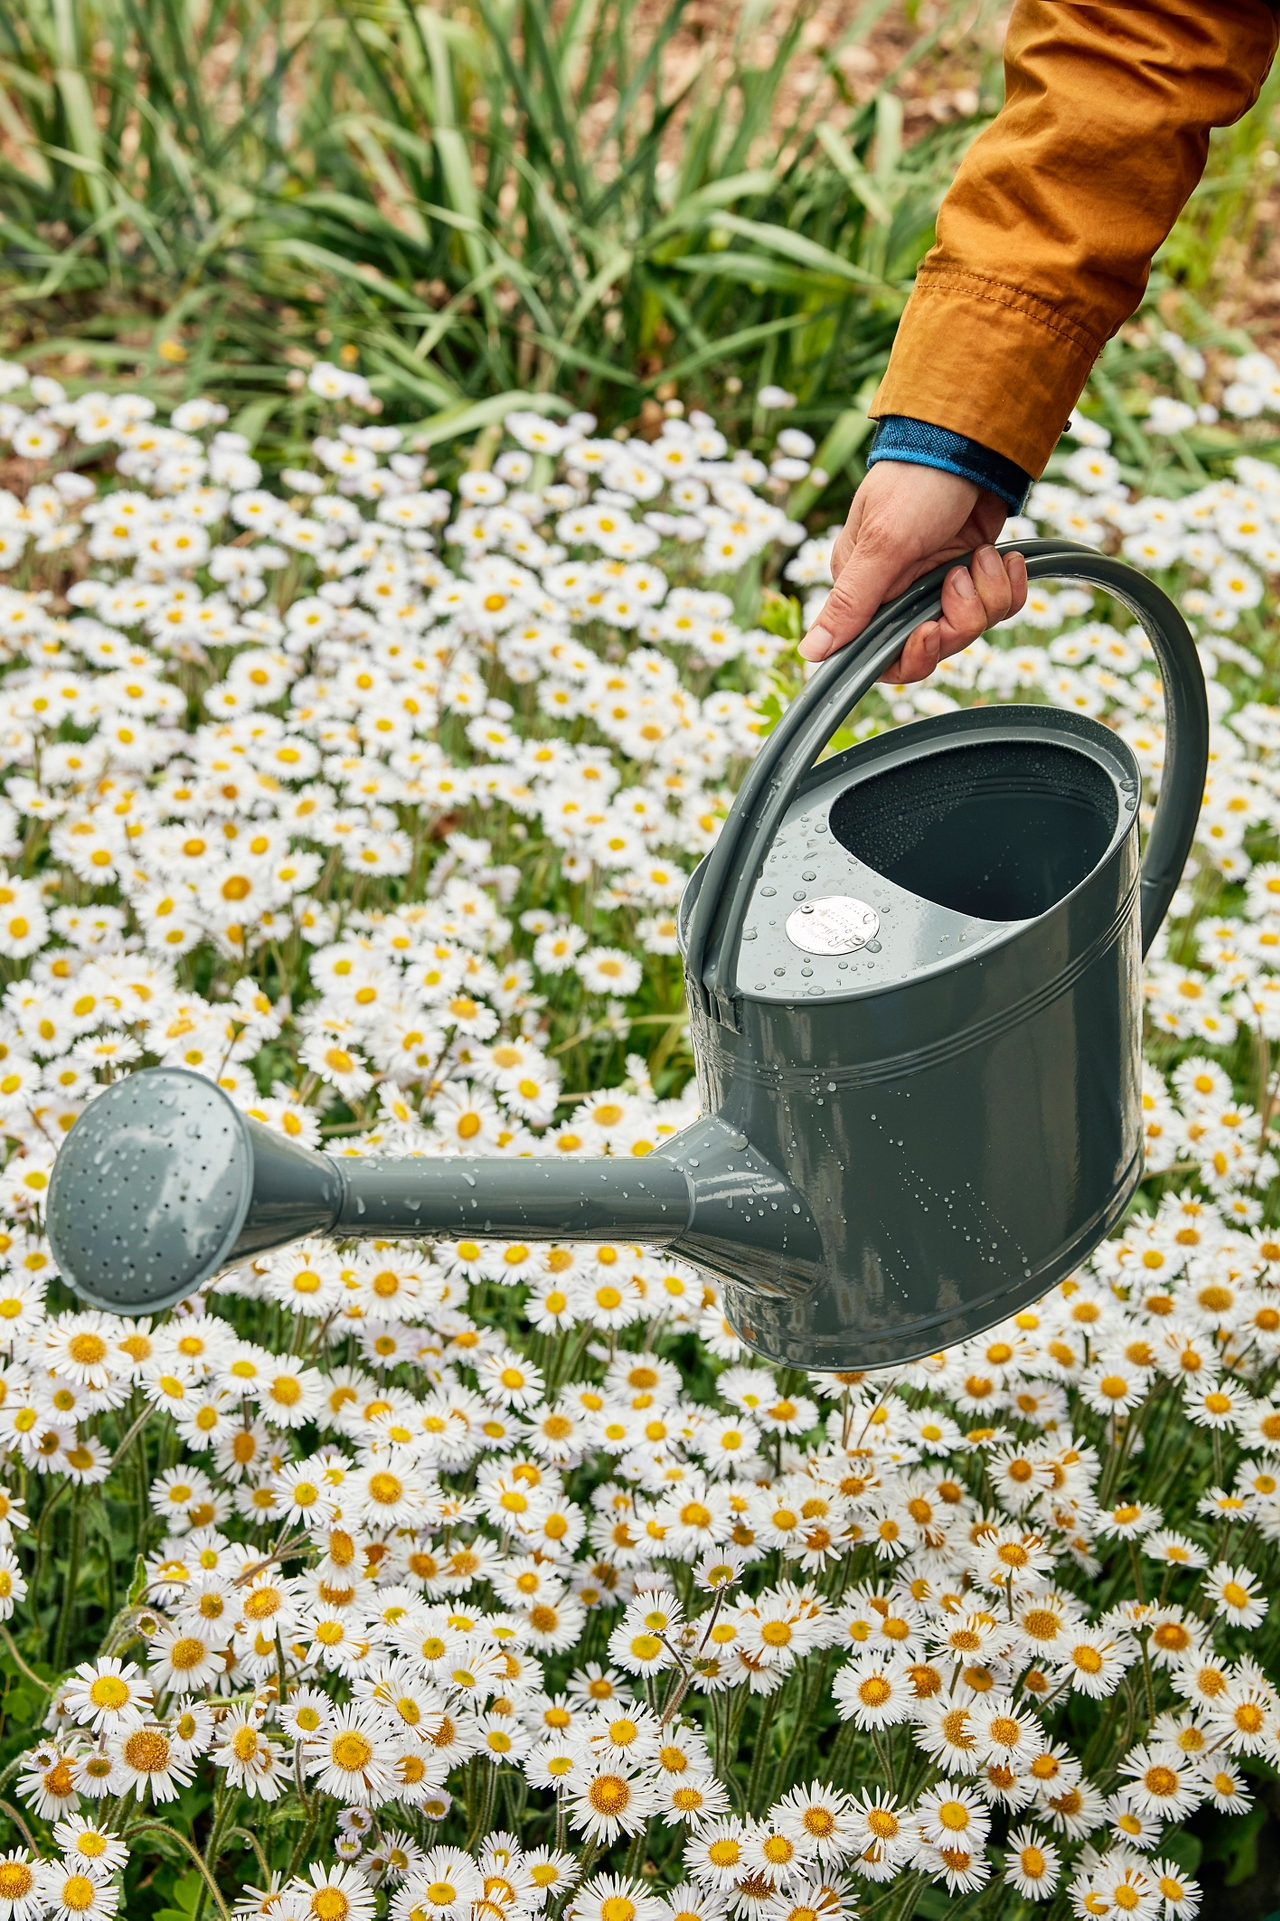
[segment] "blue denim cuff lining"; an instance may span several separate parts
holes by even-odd
[[[958,475],[995,493],[1015,514],[1021,511],[1033,479],[1014,462],[961,434],[905,416],[885,416],[877,422],[876,435],[866,462],[868,468],[878,460],[889,459],[928,466]]]

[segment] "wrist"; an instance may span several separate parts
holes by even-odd
[[[993,493],[1013,514],[1021,511],[1033,477],[1008,458],[959,433],[906,416],[888,415],[878,420],[875,438],[866,462],[868,469],[879,462],[890,461],[927,467],[955,475]]]

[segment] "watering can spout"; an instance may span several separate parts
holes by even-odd
[[[242,1114],[216,1085],[185,1070],[157,1068],[117,1082],[97,1098],[77,1123],[56,1161],[48,1208],[49,1237],[62,1274],[84,1299],[113,1311],[146,1312],[173,1305],[218,1272],[311,1234],[344,1239],[411,1237],[593,1242],[634,1240],[669,1248],[767,1291],[801,1288],[815,1276],[821,1251],[810,1208],[743,1135],[718,1117],[707,1118],[644,1159],[332,1157],[292,1142]]]
[[[651,1156],[644,1160],[593,1159],[569,1163],[529,1158],[422,1159],[386,1160],[351,1157],[333,1162],[343,1191],[338,1211],[324,1231],[351,1238],[405,1235],[557,1241],[643,1240],[670,1243],[685,1230],[691,1209],[687,1180],[672,1162]]]

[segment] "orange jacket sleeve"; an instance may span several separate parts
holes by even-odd
[[[1104,343],[1141,302],[1152,258],[1202,174],[1211,128],[1235,121],[1253,103],[1276,49],[1277,9],[1263,0],[1152,0],[1136,5],[1080,5],[1061,0],[1016,0],[1005,48],[1006,105],[970,149],[940,209],[936,243],[923,262],[871,413],[910,416],[971,437],[1034,475],[1040,473]]]

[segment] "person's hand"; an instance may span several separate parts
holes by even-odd
[[[941,619],[923,622],[909,636],[897,661],[881,677],[898,684],[927,679],[941,659],[960,651],[991,626],[1023,607],[1027,591],[1026,565],[1019,554],[1001,556],[992,544],[1009,512],[998,496],[961,477],[928,467],[886,459],[875,464],[859,488],[831,555],[834,585],[817,620],[799,644],[803,658],[821,661],[859,636],[881,605],[904,591],[914,580],[949,560],[973,551],[970,567],[955,567],[943,582]]]

